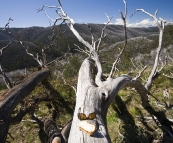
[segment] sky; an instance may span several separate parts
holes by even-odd
[[[112,17],[111,24],[123,24],[121,19],[119,10],[124,13],[124,4],[123,0],[61,0],[61,3],[66,14],[76,22],[74,23],[97,23],[102,24],[107,22],[108,20],[105,14],[105,11],[109,17]],[[0,27],[4,27],[10,17],[14,20],[9,23],[9,27],[28,27],[37,26],[46,27],[50,26],[50,19],[46,16],[44,12],[37,13],[37,10],[44,5],[54,6],[58,6],[58,0],[0,0]],[[136,13],[132,18],[130,18],[131,14],[137,9],[143,9],[153,15],[158,8],[158,18],[163,18],[169,22],[173,22],[173,0],[126,0],[128,12],[127,17],[127,26],[139,27],[143,26],[147,27],[148,26],[154,26],[154,22],[152,18],[145,14],[141,12]],[[46,9],[46,13],[53,19],[57,18],[58,16],[53,8]]]

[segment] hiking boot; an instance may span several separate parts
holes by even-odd
[[[58,130],[55,122],[51,119],[45,119],[44,124],[44,130],[49,137],[50,138],[50,142],[52,142],[52,140],[56,137],[58,137],[61,141],[62,136],[60,132]]]

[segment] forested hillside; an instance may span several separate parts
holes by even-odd
[[[38,53],[41,54],[40,52],[43,47],[49,45],[50,40],[49,37],[52,33],[52,28],[50,27],[45,28],[41,27],[32,27],[28,28],[12,28],[8,29],[9,32],[5,31],[2,27],[0,30],[0,46],[1,48],[9,43],[12,38],[17,34],[17,38],[21,40],[28,47],[30,52],[34,53]],[[4,53],[1,60],[2,61],[2,65],[6,71],[11,71],[13,70],[27,68],[36,67],[36,62],[31,58],[27,55],[25,50],[20,44],[13,42],[9,47],[8,49],[4,50]],[[81,45],[70,30],[68,29],[67,25],[62,25],[61,27],[61,31],[64,32],[61,38],[56,40],[56,46],[54,46],[48,51],[47,55],[48,61],[54,60],[56,58],[61,56],[70,49],[70,52],[75,53],[77,53],[76,48],[73,44]],[[107,47],[103,50],[109,50],[110,52],[110,47],[115,47],[115,45],[114,44],[118,42],[123,41],[123,26],[119,25],[108,25],[105,30],[106,38],[102,41],[101,46],[103,47]],[[147,37],[153,37],[153,38],[158,35],[158,31],[157,27],[151,27],[147,28],[127,28],[127,32],[128,38],[129,39],[140,36]],[[75,26],[74,26],[79,32],[83,38],[89,41],[91,41],[91,37],[90,32],[87,26],[82,24],[75,24]],[[98,37],[101,31],[104,26],[103,24],[89,24],[96,36],[97,37]],[[138,47],[138,45],[143,44],[138,42],[138,39],[134,39],[131,41],[136,41],[137,44],[139,44],[135,46]]]

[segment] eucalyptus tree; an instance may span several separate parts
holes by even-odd
[[[117,56],[113,65],[109,76],[105,79],[102,74],[103,74],[102,69],[101,60],[99,56],[99,50],[102,39],[106,36],[105,31],[106,26],[110,23],[111,19],[106,13],[108,21],[105,26],[102,30],[99,38],[97,39],[89,25],[87,25],[90,30],[92,42],[90,43],[83,39],[79,33],[74,27],[75,23],[73,19],[68,16],[63,9],[61,4],[59,0],[59,7],[54,6],[50,6],[44,5],[39,11],[43,11],[45,7],[56,8],[56,11],[59,17],[54,20],[54,25],[59,21],[67,24],[69,28],[80,42],[87,48],[85,49],[78,47],[78,51],[86,53],[88,56],[83,62],[79,70],[77,87],[76,92],[76,103],[74,112],[72,122],[68,124],[62,129],[61,133],[65,140],[69,143],[79,143],[83,142],[92,143],[110,143],[111,141],[108,132],[107,124],[106,119],[107,112],[110,105],[120,90],[125,87],[130,87],[135,89],[138,93],[140,97],[143,108],[156,117],[162,128],[164,137],[173,136],[172,126],[171,128],[170,122],[162,112],[158,112],[153,109],[149,102],[149,96],[152,94],[148,91],[152,85],[153,81],[156,76],[162,69],[158,70],[158,61],[160,54],[162,46],[162,39],[164,28],[165,21],[162,19],[158,20],[156,16],[157,16],[157,12],[153,15],[147,12],[142,9],[137,9],[137,12],[141,11],[152,17],[155,21],[159,29],[160,33],[159,40],[159,44],[152,71],[148,78],[148,80],[145,85],[141,83],[138,79],[142,75],[143,69],[137,77],[132,77],[126,74],[120,76],[114,77],[113,75],[124,51],[126,49],[127,41],[126,23],[127,9],[126,1],[124,0],[125,8],[125,13],[120,12],[121,17],[124,23],[124,43],[123,47],[120,52]],[[42,69],[22,82],[22,84],[17,87],[12,88],[10,92],[6,93],[0,100],[0,133],[1,135],[0,140],[5,142],[7,132],[9,127],[10,117],[11,114],[16,105],[26,96],[31,92],[38,82],[42,81],[43,84],[49,73],[49,71],[45,65],[45,63],[36,58]],[[144,70],[147,68],[145,66]]]

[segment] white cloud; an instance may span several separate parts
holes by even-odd
[[[128,24],[129,27],[147,27],[156,26],[156,25],[155,21],[151,21],[150,19],[145,19],[137,23]]]
[[[156,26],[155,22],[150,20],[151,19],[145,19],[141,21],[136,23],[130,23],[127,19],[126,24],[127,22],[127,27],[147,27]],[[118,25],[123,25],[123,23],[122,19],[116,19],[115,24]]]
[[[123,21],[120,17],[119,19],[116,19],[115,24],[116,25],[123,25]]]
[[[173,25],[173,22],[171,21],[170,21],[166,24],[170,24]]]
[[[169,24],[173,24],[173,20],[171,19],[168,21],[166,22]]]

